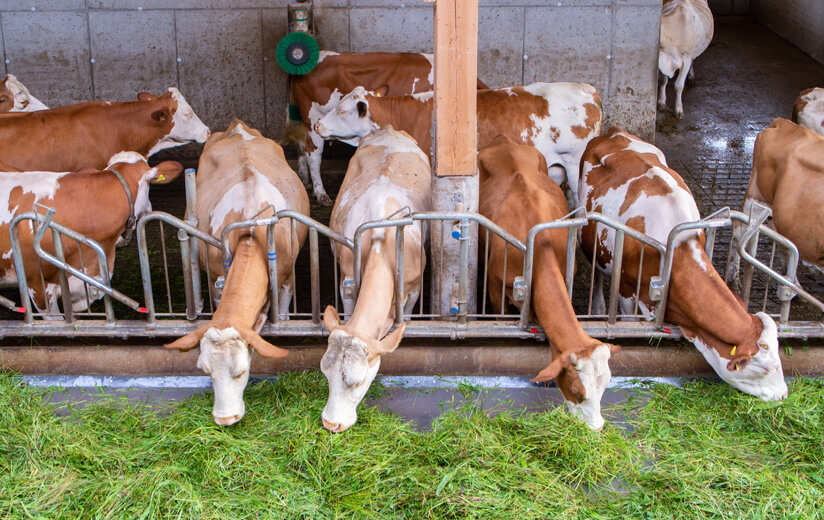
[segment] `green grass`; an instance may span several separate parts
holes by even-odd
[[[696,381],[681,389],[655,385],[620,405],[605,408],[606,416],[621,417],[632,427],[627,431],[608,425],[602,433],[591,432],[560,407],[541,413],[504,413],[491,418],[472,405],[446,411],[428,432],[417,432],[402,419],[362,405],[358,424],[342,435],[331,435],[321,428],[319,417],[326,398],[326,382],[318,372],[303,372],[252,385],[246,392],[247,416],[236,426],[224,429],[211,423],[211,394],[153,408],[112,399],[74,409],[66,418],[55,415],[53,405],[43,404],[43,390],[28,388],[11,374],[0,374],[0,518],[463,518],[517,519],[542,518],[818,518],[824,516],[824,386],[820,381],[798,380],[791,385],[789,399],[780,403],[764,403],[719,384]]]

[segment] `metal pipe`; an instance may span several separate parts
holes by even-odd
[[[279,285],[277,265],[276,232],[276,224],[269,224],[267,227],[267,265],[269,282],[270,296],[269,321],[276,326],[279,322]]]
[[[403,311],[404,265],[404,227],[397,225],[395,233],[395,266],[396,270],[394,280],[395,326],[399,326],[404,320]]]
[[[197,238],[190,236],[189,251],[190,249],[190,257],[188,260],[190,268],[192,284],[192,289],[195,298],[194,303],[196,310],[200,311],[203,307],[199,259],[199,244]],[[196,170],[193,168],[189,168],[184,171],[185,177],[186,207],[186,222],[195,227],[199,224],[196,211],[197,192],[196,187]]]
[[[319,261],[318,238],[318,231],[314,228],[310,226],[309,231],[310,260],[311,303],[312,319],[313,324],[321,324],[321,319],[320,289],[319,284]]]
[[[74,323],[72,300],[71,293],[66,273],[63,269],[58,269],[58,274],[63,304],[64,321],[67,323]],[[65,257],[63,248],[62,239],[58,231],[52,229],[52,238],[55,255],[61,262],[65,263]],[[87,310],[91,310],[88,306]]]
[[[624,242],[624,233],[618,229],[615,233],[615,237],[613,249],[612,268],[610,287],[610,296],[608,308],[608,315],[607,322],[611,325],[615,324],[617,317],[618,298],[620,294],[620,285],[622,274],[622,269]]]
[[[197,318],[197,312],[192,277],[192,268],[190,262],[191,256],[190,247],[190,239],[187,233],[179,228],[177,236],[180,243],[181,266],[183,274],[184,288],[186,307],[186,319],[193,320]]]
[[[467,306],[468,298],[468,289],[469,257],[470,235],[469,231],[470,223],[469,219],[461,219],[460,224],[460,257],[458,295],[458,322],[462,324],[466,323]]]

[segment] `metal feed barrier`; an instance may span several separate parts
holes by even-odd
[[[298,225],[308,226],[308,246],[293,263],[293,272],[308,267],[309,291],[297,286],[298,276],[294,276],[288,312],[279,313],[277,304],[270,305],[268,320],[261,332],[265,336],[320,337],[326,334],[320,315],[325,304],[334,305],[345,319],[341,299],[353,301],[358,297],[364,232],[380,228],[395,233],[397,254],[404,249],[404,229],[415,225],[423,237],[444,237],[443,230],[451,228],[451,238],[459,241],[460,264],[454,286],[439,289],[451,291],[450,311],[446,316],[429,313],[423,276],[418,287],[419,301],[408,313],[403,301],[404,267],[402,254],[395,270],[395,323],[408,322],[405,336],[432,338],[543,338],[541,329],[531,321],[531,293],[536,236],[549,229],[567,229],[567,256],[565,282],[584,329],[595,338],[678,338],[681,332],[663,322],[676,239],[682,233],[702,229],[706,234],[706,251],[717,266],[729,257],[713,258],[718,234],[731,234],[734,223],[745,227],[736,248],[745,264],[742,295],[752,311],[763,310],[777,317],[781,337],[824,337],[821,315],[824,305],[796,282],[798,248],[763,223],[768,215],[761,210],[750,216],[725,208],[699,221],[681,224],[672,230],[666,244],[597,213],[574,212],[561,220],[535,225],[524,243],[479,214],[453,212],[410,213],[407,208],[385,219],[363,224],[349,240],[308,216],[287,210],[231,224],[219,238],[198,230],[194,217],[183,220],[158,210],[146,215],[137,224],[137,243],[143,303],[112,287],[106,254],[99,244],[53,221],[54,210],[47,208],[45,216],[35,211],[15,216],[10,229],[20,305],[3,296],[0,305],[23,314],[22,319],[0,320],[0,337],[21,336],[82,337],[176,337],[189,333],[212,316],[224,277],[214,280],[199,265],[200,251],[216,247],[224,261],[224,276],[232,259],[227,237],[234,230],[266,226],[271,302],[280,302],[274,227],[281,219],[289,219],[292,235]],[[605,314],[593,314],[593,283],[597,274],[593,268],[575,278],[576,264],[593,263],[576,250],[579,230],[591,222],[614,235],[614,258],[608,278],[610,290]],[[24,268],[18,227],[22,221],[29,221],[34,231],[34,250],[40,261],[40,277],[44,263],[58,269],[62,311],[55,305],[48,311],[33,312]],[[649,294],[655,303],[654,316],[635,298],[621,309],[619,291],[625,240],[641,242],[641,273],[645,256],[658,253],[657,275],[651,279]],[[503,279],[507,280],[508,257],[516,252],[524,257],[510,294],[521,308],[507,307],[506,287],[502,287],[501,313],[495,313],[488,306],[490,237],[506,242]],[[337,263],[330,255],[322,272],[319,234],[353,253],[355,277],[340,279]],[[62,236],[81,247],[91,248],[97,257],[100,275],[90,277],[85,266],[68,265],[65,260]],[[477,226],[484,243],[477,288],[470,281],[470,226]],[[790,321],[793,296],[797,295],[816,310],[815,320]],[[71,284],[83,284],[86,311],[73,311],[69,289]],[[180,259],[171,261],[164,227],[175,229]],[[194,216],[194,172],[187,171],[187,215]],[[161,266],[151,260],[159,255],[148,226],[159,225]],[[53,251],[44,250],[41,243],[47,231],[51,231]],[[480,288],[478,308],[471,308],[469,295]],[[102,311],[93,304],[96,294],[102,294]],[[115,302],[127,308],[116,317]],[[321,282],[331,272],[333,284]],[[426,251],[421,247],[421,262],[426,261]],[[155,298],[165,292],[165,303]],[[182,280],[182,292],[174,288]],[[179,269],[180,277],[169,275]]]

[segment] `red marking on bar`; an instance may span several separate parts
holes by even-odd
[[[534,327],[531,327],[530,330],[531,333],[536,334],[538,333],[538,329]]]
[[[137,311],[140,313],[147,313],[148,311],[146,307],[138,307]]]
[[[17,307],[15,310],[16,312],[21,313],[25,313],[26,310],[25,307]]]
[[[671,329],[666,327],[662,327],[662,331],[669,334],[670,333],[672,332]]]

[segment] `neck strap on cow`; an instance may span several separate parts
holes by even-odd
[[[123,237],[123,242],[119,245],[123,246],[127,245],[131,239],[135,228],[136,222],[133,194],[128,184],[125,179],[119,171],[113,168],[108,168],[108,171],[112,172],[123,188],[129,203],[129,216],[126,224],[126,228]]]

